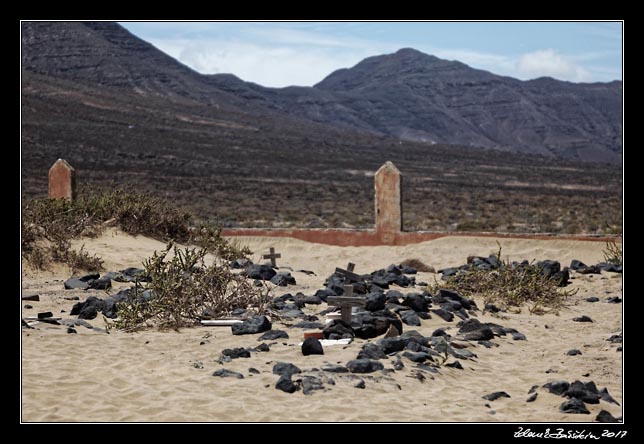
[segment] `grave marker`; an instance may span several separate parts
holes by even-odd
[[[375,207],[376,231],[390,236],[402,232],[402,176],[400,172],[397,168],[391,161],[387,161],[376,173],[374,178],[375,190]]]
[[[341,307],[341,319],[350,325],[352,313],[352,307],[356,306],[363,307],[366,305],[366,298],[353,296],[353,285],[344,285],[344,296],[329,296],[327,299],[327,304]]]
[[[280,258],[281,258],[281,254],[279,253],[275,253],[275,250],[272,246],[270,249],[270,254],[267,254],[263,255],[263,259],[270,259],[272,267],[276,268],[277,267],[275,259]]]
[[[353,272],[355,268],[355,264],[349,262],[346,270],[336,267],[335,272],[343,277],[347,281],[350,283],[353,282],[363,282],[363,277]]]
[[[58,159],[49,170],[49,187],[48,189],[50,198],[63,198],[72,201],[76,198],[76,181],[75,170],[68,162],[63,159]]]

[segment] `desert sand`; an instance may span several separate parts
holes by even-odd
[[[278,378],[271,370],[276,361],[292,362],[304,371],[321,367],[326,363],[343,364],[356,357],[365,340],[357,339],[347,346],[326,347],[324,355],[303,356],[299,347],[303,331],[274,322],[273,329],[287,329],[291,338],[268,341],[271,350],[222,364],[216,362],[223,348],[256,347],[258,335],[233,336],[229,327],[198,327],[166,332],[149,330],[133,333],[112,331],[107,334],[77,326],[78,334],[67,334],[66,327],[43,323],[22,331],[21,418],[24,422],[515,422],[592,422],[600,410],[607,410],[615,417],[622,416],[622,407],[611,403],[587,404],[590,415],[560,413],[559,406],[565,399],[539,388],[537,401],[526,403],[530,387],[557,380],[595,382],[599,388],[606,387],[614,399],[622,405],[622,353],[606,339],[622,331],[622,304],[608,304],[607,297],[622,296],[622,275],[604,272],[600,275],[582,275],[572,272],[572,289],[579,289],[559,315],[531,316],[525,308],[521,313],[503,313],[501,317],[480,313],[477,319],[518,329],[528,340],[515,342],[510,336],[495,338],[498,347],[486,348],[473,342],[468,346],[479,357],[461,361],[464,370],[444,366],[422,382],[413,376],[415,364],[404,359],[405,369],[385,374],[379,372],[358,376],[365,381],[365,389],[354,388],[356,377],[350,374],[325,373],[321,379],[333,378],[335,383],[306,396],[300,391],[290,395],[274,388]],[[357,273],[367,273],[413,257],[437,268],[462,265],[468,255],[486,255],[498,251],[497,238],[447,237],[419,244],[400,247],[336,247],[283,238],[234,238],[254,251],[252,261],[261,262],[260,255],[272,247],[282,254],[277,266],[292,268],[298,285],[275,289],[275,295],[293,293],[315,294],[335,268],[354,261]],[[72,273],[64,266],[45,272],[22,268],[22,295],[40,294],[40,302],[21,302],[34,308],[21,310],[24,318],[46,310],[66,319],[75,301],[63,298],[105,295],[102,291],[63,290],[63,283]],[[602,261],[602,242],[554,240],[498,239],[503,248],[503,256],[512,260],[555,259],[568,266],[573,258],[591,265]],[[84,239],[75,245],[103,257],[107,272],[140,266],[143,259],[164,248],[164,243],[111,231],[96,239]],[[418,327],[409,327],[428,337],[439,326],[454,335],[458,318],[449,323],[435,315]],[[222,367],[242,373],[245,379],[213,377],[212,373]],[[488,402],[481,397],[494,391],[506,391],[511,397]],[[419,273],[416,281],[432,282],[439,274]],[[589,315],[594,323],[572,322],[573,317]],[[306,307],[305,312],[315,315],[327,305]],[[100,315],[89,323],[97,327],[105,327]],[[569,349],[581,349],[582,355],[566,356]],[[583,299],[596,295],[601,301],[590,304]],[[392,368],[392,358],[381,360],[386,368]],[[128,286],[115,282],[112,291]],[[315,276],[296,271],[313,270]],[[261,373],[248,373],[251,366]],[[481,309],[483,300],[474,298]],[[399,289],[404,293],[414,289]]]

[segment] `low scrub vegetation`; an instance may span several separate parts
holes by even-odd
[[[180,249],[170,242],[166,249],[159,253],[155,252],[153,256],[144,262],[145,274],[148,278],[148,282],[136,285],[135,290],[130,292],[127,300],[118,304],[119,318],[109,325],[118,329],[133,331],[149,326],[153,326],[163,329],[176,329],[198,324],[200,319],[228,317],[234,309],[241,309],[260,314],[265,312],[270,301],[269,291],[263,287],[254,286],[252,281],[232,272],[222,260],[216,259],[210,264],[206,264],[207,249],[202,247]]]
[[[189,212],[181,211],[164,200],[146,193],[137,193],[118,188],[106,191],[89,190],[80,194],[78,198],[72,202],[62,199],[39,198],[31,200],[24,206],[22,214],[22,236],[21,243],[23,256],[35,268],[45,268],[52,262],[63,262],[75,269],[100,270],[103,262],[97,256],[91,256],[84,251],[75,251],[71,249],[71,240],[85,236],[90,237],[97,236],[110,226],[117,227],[126,233],[134,235],[143,235],[166,241],[172,240],[204,247],[208,251],[224,259],[233,259],[246,256],[251,253],[246,249],[241,249],[225,241],[220,235],[220,228],[208,223],[195,224],[193,216]]]
[[[564,305],[568,297],[576,294],[576,290],[565,290],[559,286],[561,279],[548,277],[541,268],[534,264],[523,264],[511,263],[507,261],[499,261],[499,266],[494,269],[483,269],[473,268],[450,277],[446,282],[434,284],[433,290],[440,288],[445,288],[457,291],[466,297],[482,297],[485,305],[492,304],[503,310],[520,311],[522,307],[526,306],[531,314],[543,314],[549,312],[557,313]],[[501,259],[501,248],[496,256]]]

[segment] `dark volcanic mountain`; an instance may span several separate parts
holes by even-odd
[[[270,106],[319,122],[364,130],[396,137],[403,140],[485,147],[589,161],[620,162],[622,146],[622,83],[617,81],[609,83],[577,84],[547,78],[525,81],[495,75],[485,71],[473,69],[462,63],[443,60],[412,49],[402,49],[393,54],[367,58],[352,68],[337,70],[312,88],[291,87],[275,90],[221,76],[212,76],[214,82],[220,89],[249,98],[259,105]]]
[[[241,80],[232,75],[202,75],[179,63],[114,23],[23,23],[23,68],[33,72],[106,86],[127,88],[137,92],[179,97],[211,105],[226,106],[258,114],[277,111],[316,122],[414,141],[492,148],[590,161],[620,162],[622,146],[622,82],[577,84],[546,78],[522,81],[471,68],[459,62],[446,61],[411,49],[403,49],[393,54],[367,58],[352,68],[338,70],[313,87],[268,88]]]
[[[104,188],[119,185],[171,199],[204,219],[214,219],[228,226],[283,227],[368,227],[373,225],[373,172],[386,161],[392,160],[405,175],[405,229],[535,231],[579,233],[615,231],[621,226],[621,171],[618,165],[582,162],[578,159],[619,160],[620,109],[621,84],[576,85],[545,79],[523,83],[408,50],[365,60],[353,68],[336,72],[314,87],[267,88],[240,80],[232,75],[200,75],[114,23],[26,22],[22,23],[21,134],[21,178],[23,202],[47,193],[47,171],[57,158],[65,158],[76,168],[79,184]]]

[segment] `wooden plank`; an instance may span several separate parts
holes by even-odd
[[[362,307],[366,305],[366,298],[362,297],[356,297],[334,296],[330,296],[327,298],[327,302],[329,305],[340,306],[358,306]]]
[[[242,323],[244,321],[231,319],[229,320],[221,319],[219,320],[202,320],[200,321],[202,325],[207,326],[230,326],[234,324]]]
[[[341,275],[350,281],[355,282],[361,282],[363,281],[363,277],[359,275],[349,271],[341,269],[342,268],[337,268],[336,267],[335,272]]]
[[[23,296],[22,295],[21,300],[26,301],[40,301],[39,295],[30,295],[28,296]]]

